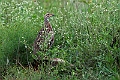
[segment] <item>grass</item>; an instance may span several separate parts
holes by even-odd
[[[45,80],[57,80],[61,79],[66,80],[70,79],[71,80],[120,80],[120,70],[119,72],[120,66],[120,26],[119,22],[120,16],[120,1],[116,0],[112,1],[113,0],[70,0],[66,1],[60,0],[43,0],[35,2],[32,0],[25,0],[27,1],[21,0],[1,0],[0,3],[0,46],[1,50],[0,51],[0,78],[7,80],[40,80],[38,79]],[[36,36],[38,32],[43,26],[44,14],[48,12],[53,13],[57,15],[50,20],[51,24],[55,32],[55,42],[52,47],[45,53],[40,53],[41,57],[46,55],[52,58],[60,58],[74,65],[75,65],[74,69],[69,67],[68,65],[63,65],[55,67],[52,71],[47,65],[45,68],[41,67],[38,71],[34,71],[31,67],[23,68],[20,66],[16,65],[16,62],[20,62],[23,65],[27,65],[32,62],[33,58],[32,53],[32,46]]]

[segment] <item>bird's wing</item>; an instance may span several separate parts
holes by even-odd
[[[52,31],[51,30],[48,34],[47,32],[45,37],[44,44],[44,48],[49,49],[47,48],[51,48],[49,47],[53,44],[54,40],[54,32]]]

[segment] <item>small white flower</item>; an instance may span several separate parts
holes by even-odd
[[[27,48],[27,46],[24,47]]]

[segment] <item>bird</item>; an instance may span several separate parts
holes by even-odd
[[[51,47],[53,45],[54,41],[54,32],[50,23],[49,20],[50,17],[54,16],[54,14],[48,13],[46,13],[44,17],[44,26],[39,32],[34,42],[33,47],[33,53],[35,54],[39,51],[45,51]]]

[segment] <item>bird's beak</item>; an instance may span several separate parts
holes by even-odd
[[[53,13],[52,16],[55,16]]]
[[[51,16],[55,16],[53,13]]]

